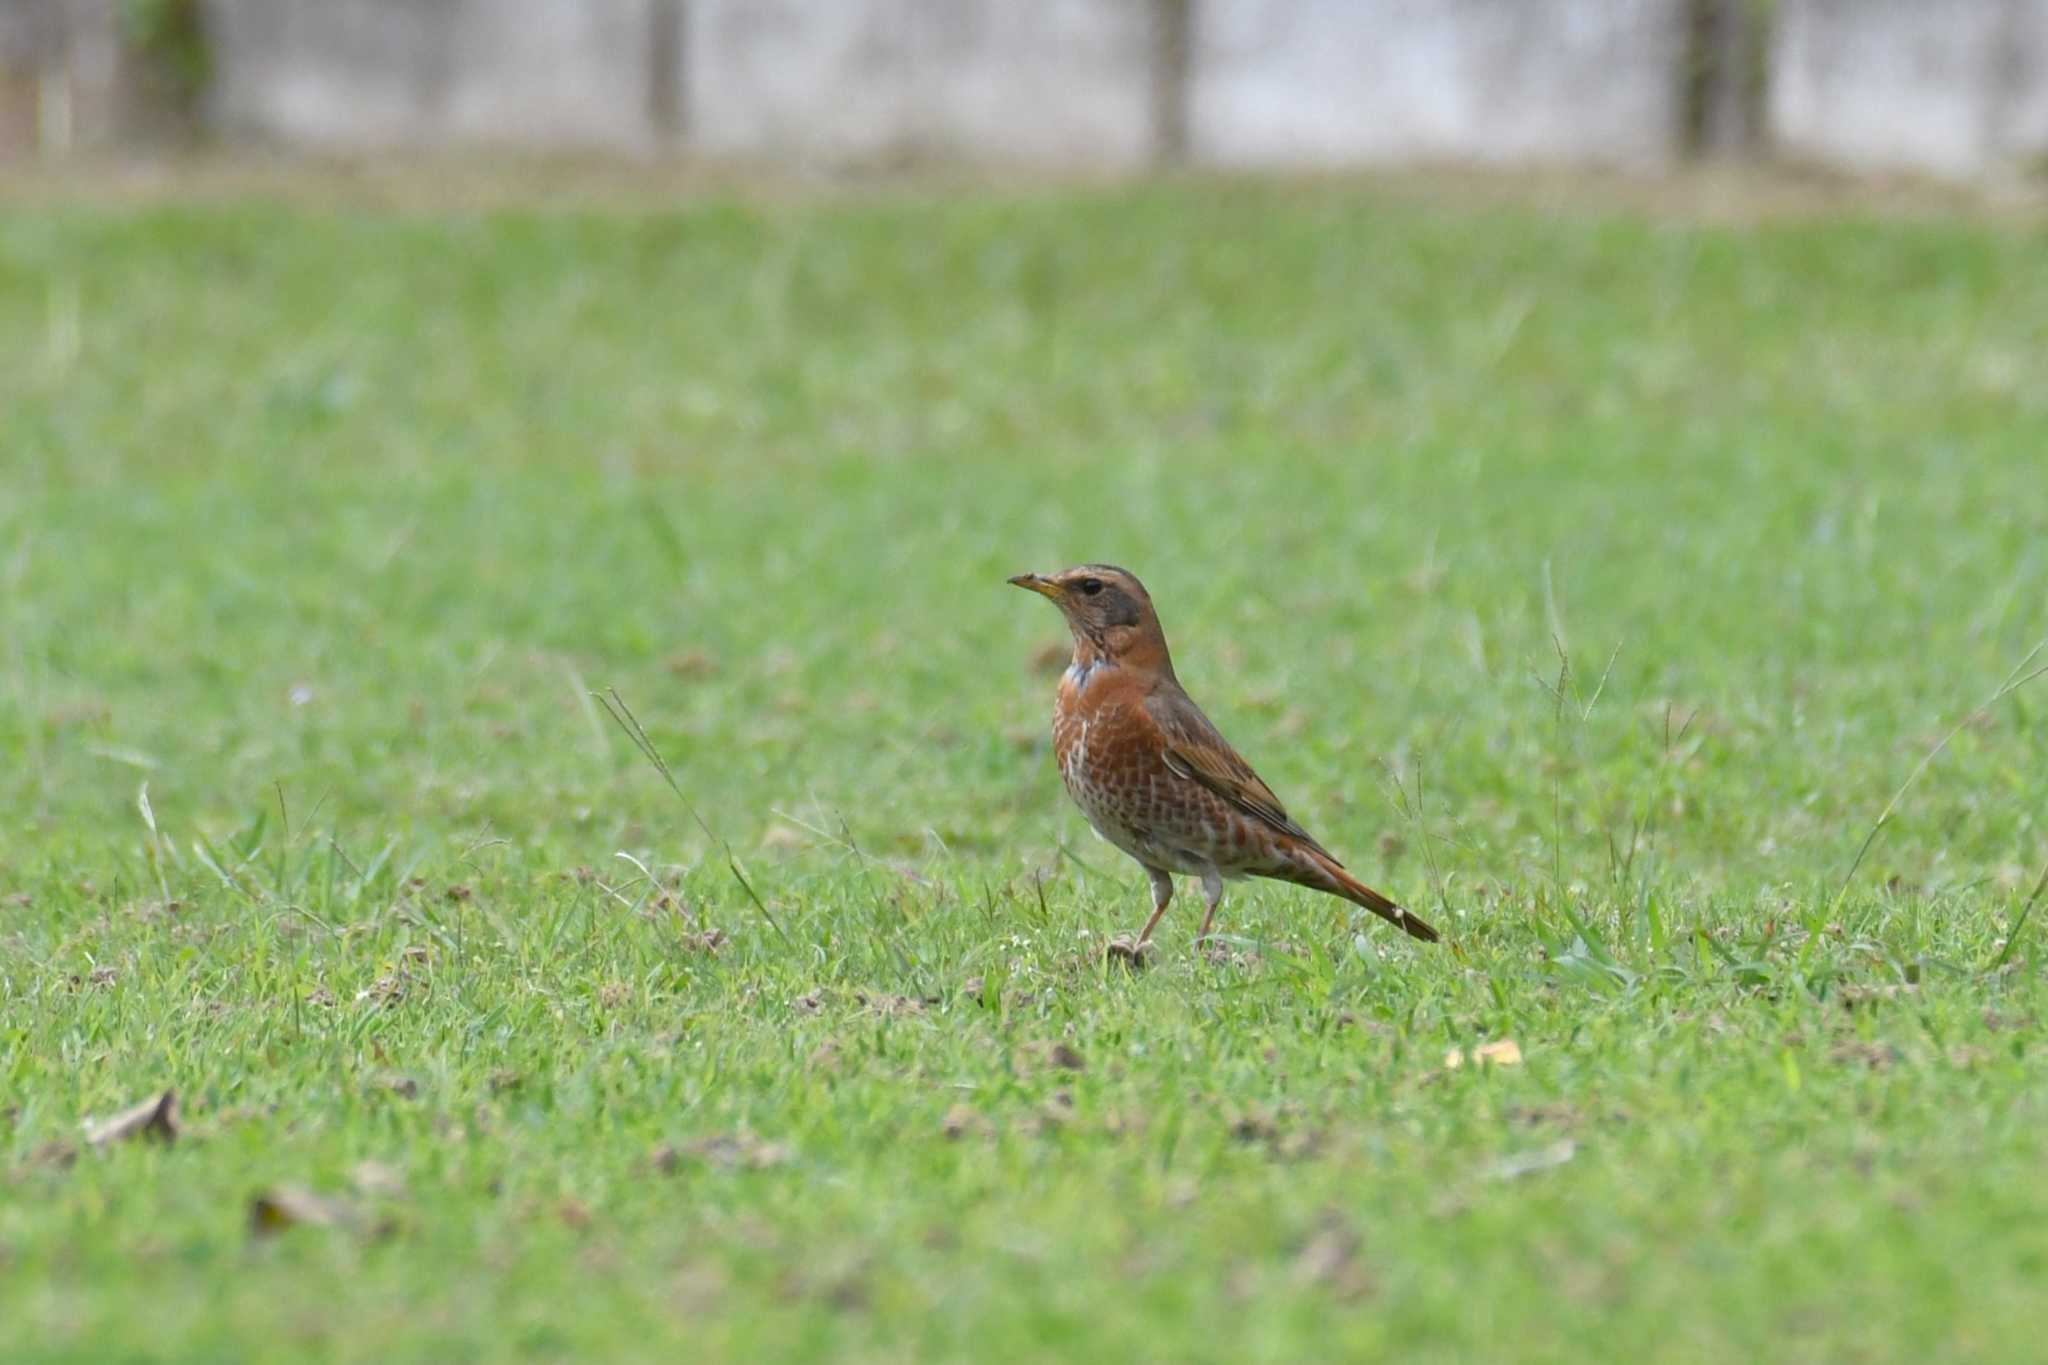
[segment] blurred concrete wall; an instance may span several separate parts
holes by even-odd
[[[691,0],[684,44],[685,125],[691,143],[713,153],[754,157],[816,156],[865,160],[924,155],[1083,165],[1136,165],[1151,159],[1154,148],[1153,96],[1156,7],[1145,0]]]
[[[1319,165],[1420,159],[1657,162],[1672,158],[1682,145],[1682,83],[1687,11],[1682,0],[1205,0],[1199,7],[1191,74],[1190,147],[1197,159],[1232,165]]]
[[[918,157],[1121,168],[1174,159],[1227,167],[1292,167],[1435,160],[1660,164],[1722,139],[1716,127],[1752,120],[1761,88],[1762,137],[1733,142],[1854,169],[2002,175],[2048,165],[2048,0],[1340,0],[0,0],[0,148],[62,150],[131,135],[147,121],[121,113],[126,74],[149,69],[132,51],[137,18],[178,5],[197,14],[206,75],[197,104],[208,128],[224,138],[327,150],[470,146],[626,152],[672,147],[743,159],[872,162]],[[1728,57],[1715,36],[1755,31],[1768,61]]]
[[[1770,125],[1778,146],[1789,155],[1853,169],[1922,171],[1951,176],[2047,169],[2048,149],[2048,0],[1779,0],[1779,19],[1771,56]]]
[[[37,150],[60,153],[110,143],[124,132],[125,103],[122,97],[122,46],[119,40],[119,0],[0,0],[0,153]]]
[[[1659,161],[1678,150],[1685,0],[673,0],[675,41],[659,44],[661,0],[211,0],[218,63],[217,122],[222,129],[323,146],[461,142],[628,147],[679,137],[712,154],[868,161],[924,155],[1063,164],[1142,165],[1176,137],[1196,160],[1248,165],[1444,158]],[[648,87],[666,62],[677,95],[670,129]],[[1177,63],[1164,51],[1179,7],[1185,30]]]
[[[629,147],[650,137],[647,44],[657,0],[210,0],[207,26],[216,70],[209,102],[212,125],[227,135],[325,149],[354,149],[463,143],[544,149]]]

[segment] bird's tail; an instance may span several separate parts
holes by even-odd
[[[1313,858],[1316,871],[1326,880],[1302,879],[1309,884],[1340,896],[1376,914],[1415,938],[1427,942],[1437,942],[1441,937],[1435,928],[1380,893],[1354,878],[1333,860],[1326,857]]]

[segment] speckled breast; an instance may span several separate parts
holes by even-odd
[[[1246,819],[1208,791],[1169,770],[1160,754],[1158,729],[1142,711],[1142,701],[1080,699],[1064,680],[1054,720],[1054,750],[1064,784],[1093,827],[1107,840],[1143,863],[1175,872],[1198,873],[1214,866],[1228,873],[1245,864],[1258,842]]]

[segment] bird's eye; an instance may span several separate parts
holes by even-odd
[[[1093,596],[1100,593],[1104,586],[1101,580],[1092,577],[1081,580],[1078,586],[1080,591],[1085,595]]]

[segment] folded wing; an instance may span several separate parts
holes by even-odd
[[[1278,798],[1185,693],[1170,685],[1154,692],[1145,700],[1146,711],[1162,732],[1164,761],[1172,772],[1196,782],[1277,831],[1296,839],[1334,864],[1342,865],[1288,815]]]

